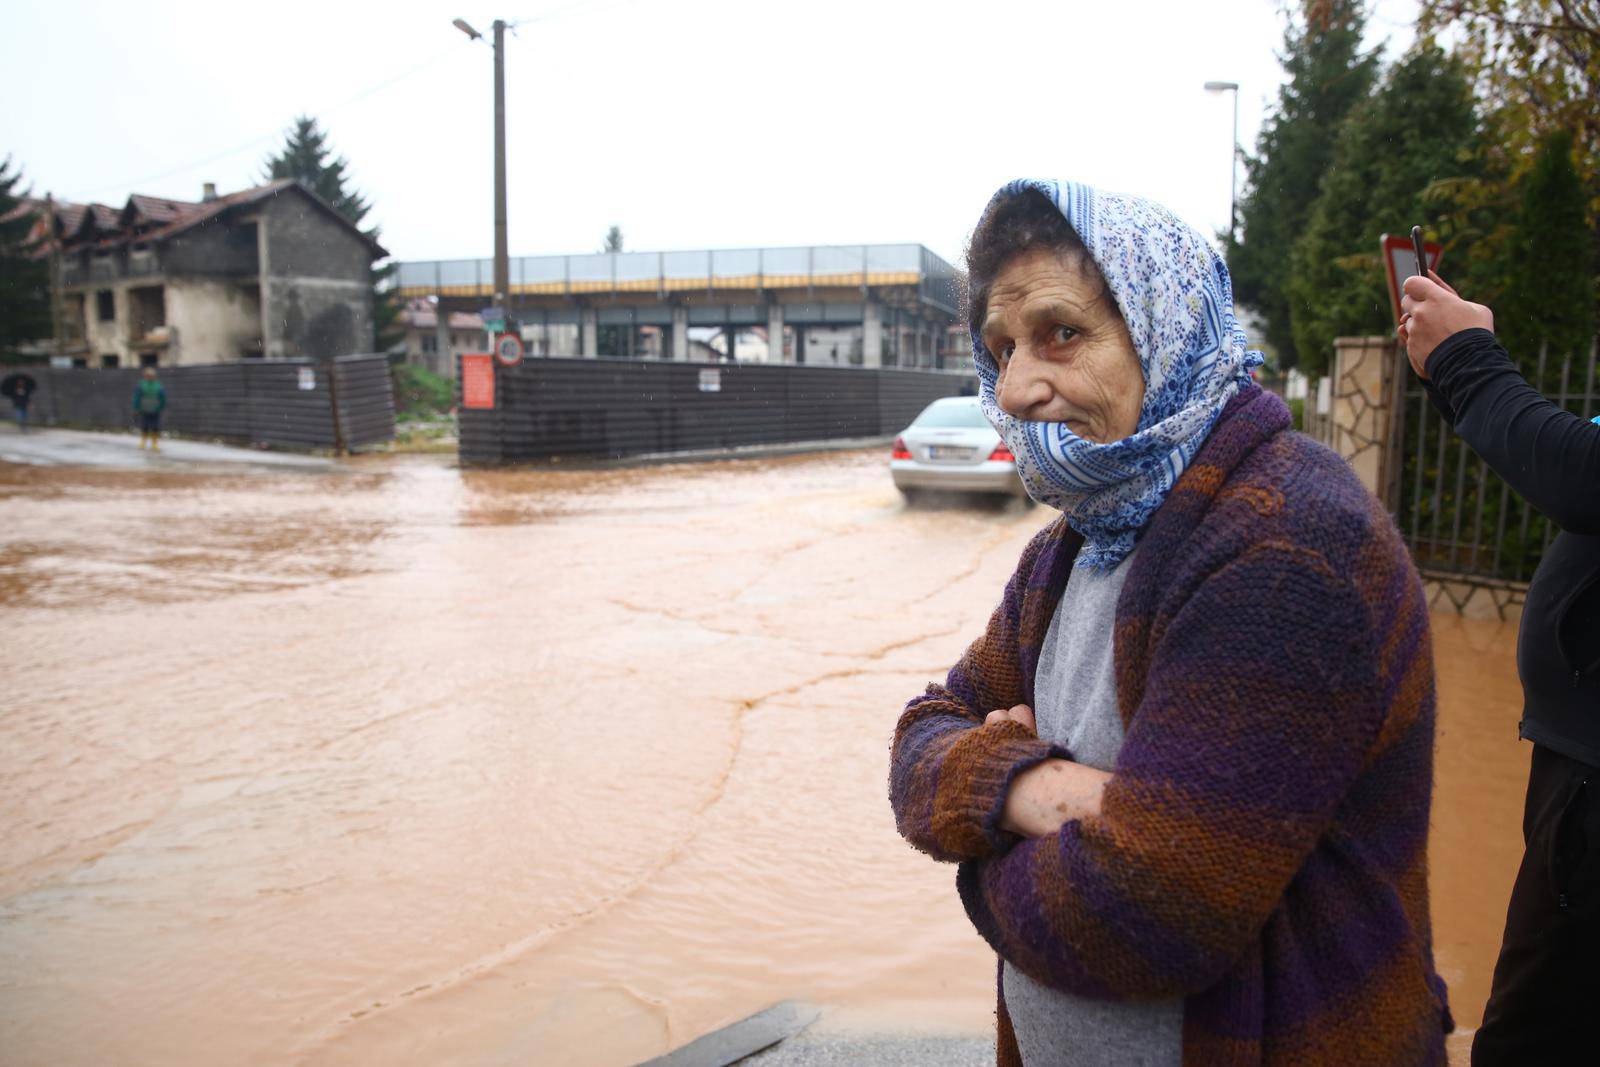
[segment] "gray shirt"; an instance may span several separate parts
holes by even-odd
[[[1078,762],[1108,772],[1114,767],[1123,742],[1123,730],[1117,704],[1113,652],[1113,634],[1117,601],[1132,561],[1132,553],[1109,574],[1074,569],[1041,647],[1035,683],[1036,721],[1040,738],[1064,745]],[[1003,969],[1004,997],[1024,1063],[1029,1067],[1176,1067],[1181,1063],[1183,1003],[1179,998],[1151,1001],[1108,1002],[1078,997],[1043,986],[1006,962]]]

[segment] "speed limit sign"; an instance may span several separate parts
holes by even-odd
[[[525,354],[521,338],[515,334],[507,333],[499,336],[496,340],[494,347],[494,353],[498,361],[505,366],[513,366],[520,362]]]

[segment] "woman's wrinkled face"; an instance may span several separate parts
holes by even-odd
[[[1136,432],[1146,384],[1127,326],[1090,265],[1050,249],[1034,249],[1014,258],[1002,268],[989,293],[980,336],[999,367],[997,398],[1000,408],[1018,419],[1063,423],[1078,436],[1102,444],[1124,439]]]

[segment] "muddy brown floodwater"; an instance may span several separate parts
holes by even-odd
[[[979,632],[1022,545],[1047,514],[1010,505],[904,509],[876,452],[623,470],[463,473],[438,460],[368,459],[331,474],[222,475],[0,466],[0,602],[7,637],[0,705],[0,1057],[6,1064],[450,1063],[633,1064],[784,998],[828,1007],[822,1027],[981,1033],[992,1026],[993,957],[965,922],[949,870],[913,852],[896,836],[885,797],[887,743],[899,709]],[[1513,627],[1435,617],[1444,698],[1433,853],[1437,953],[1464,1030],[1477,1025],[1515,861],[1525,750],[1517,743]]]

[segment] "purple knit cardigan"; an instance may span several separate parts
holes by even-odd
[[[1435,704],[1427,609],[1417,574],[1390,518],[1337,455],[1289,429],[1289,412],[1278,398],[1252,385],[1229,403],[1202,449],[1147,526],[1119,601],[1112,640],[1125,742],[1096,818],[1070,821],[1053,836],[1025,841],[998,828],[1007,788],[1015,774],[1050,756],[1071,757],[1014,722],[983,726],[986,712],[1032,701],[1039,650],[1082,540],[1060,519],[1031,541],[987,628],[947,677],[908,704],[897,725],[891,756],[890,796],[900,832],[940,861],[961,861],[957,887],[973,924],[1000,956],[1048,987],[1105,1000],[1183,996],[1185,1065],[1444,1065],[1443,1037],[1453,1026],[1432,957],[1426,866]],[[998,1063],[1021,1064],[1000,991]]]

